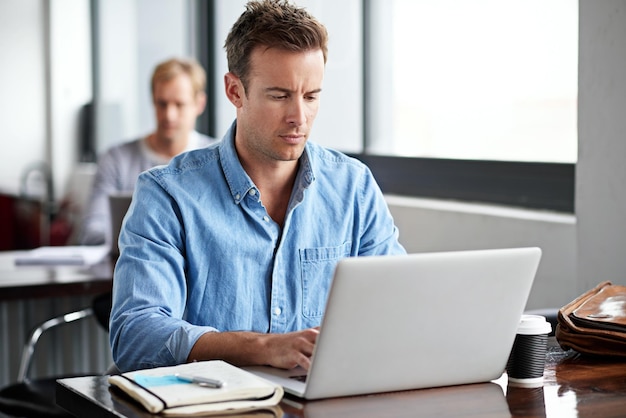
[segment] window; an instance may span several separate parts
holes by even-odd
[[[575,0],[441,0],[369,0],[365,14],[366,60],[366,137],[365,152],[358,156],[369,163],[386,192],[490,202],[571,212],[573,208],[574,165],[577,157],[577,90],[578,4]]]
[[[376,13],[371,20],[371,49],[374,55],[370,65],[384,65],[370,82],[378,87],[377,100],[372,100],[376,130],[367,149],[371,153],[423,157],[575,163],[577,151],[576,132],[577,78],[577,2],[570,0],[447,0],[443,1],[417,0],[374,0],[371,5],[390,9],[385,13]]]

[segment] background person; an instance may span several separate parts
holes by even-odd
[[[203,113],[206,103],[206,75],[202,66],[192,59],[171,59],[157,65],[151,78],[151,89],[157,127],[155,131],[144,137],[112,147],[99,158],[91,194],[82,223],[79,242],[84,245],[95,245],[110,243],[111,219],[109,208],[108,195],[115,193],[132,193],[140,173],[157,165],[166,164],[175,156],[183,152],[208,146],[216,140],[194,130],[197,117]]]

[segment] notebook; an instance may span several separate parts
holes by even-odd
[[[284,370],[260,366],[245,368],[253,373],[282,385],[285,392],[307,399],[314,399],[486,382],[499,378],[504,371],[520,319],[526,304],[541,256],[540,248],[500,249],[413,254],[400,256],[379,256],[342,259],[337,265],[309,372],[304,382],[302,369]]]
[[[115,257],[119,257],[119,250],[118,241],[121,228],[124,217],[130,205],[132,198],[132,193],[117,193],[109,195],[109,204],[111,219],[111,256]]]

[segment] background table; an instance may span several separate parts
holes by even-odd
[[[99,263],[92,266],[15,266],[14,261],[16,256],[23,253],[23,251],[5,251],[0,253],[0,301],[33,298],[48,298],[74,296],[93,295],[110,291],[112,287],[113,262],[108,258]]]
[[[0,388],[13,383],[17,377],[23,346],[31,329],[48,319],[88,306],[94,296],[112,291],[113,262],[108,258],[92,266],[18,266],[14,264],[15,257],[25,251],[1,251],[0,256],[0,357],[5,361],[0,369]],[[55,338],[45,337],[36,354],[37,358],[32,377],[54,374],[59,375],[84,372],[88,370],[106,370],[111,362],[108,344],[108,336],[96,326],[92,327],[71,326],[68,330],[62,329],[53,333]]]

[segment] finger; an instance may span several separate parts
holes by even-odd
[[[299,360],[298,365],[308,371],[310,367],[311,363],[311,361],[310,356],[306,356],[304,355],[300,357],[300,362]]]
[[[313,343],[315,343],[319,334],[319,329],[314,328],[310,328],[302,331],[302,335],[309,341]]]

